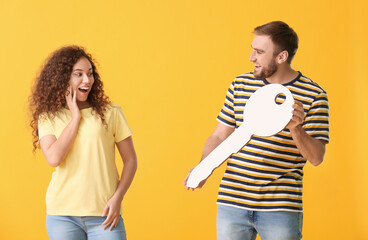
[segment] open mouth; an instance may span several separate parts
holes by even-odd
[[[77,89],[83,93],[88,93],[89,89],[88,87],[81,87]]]

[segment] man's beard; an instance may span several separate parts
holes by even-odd
[[[254,76],[257,78],[267,78],[272,76],[278,69],[278,67],[275,60],[273,59],[267,67],[263,68],[261,72],[259,73],[254,73]]]

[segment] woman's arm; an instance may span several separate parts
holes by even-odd
[[[58,139],[53,135],[49,135],[45,136],[40,139],[40,143],[41,149],[45,157],[47,162],[53,167],[57,167],[62,163],[69,151],[72,145],[77,134],[80,121],[81,117],[81,114],[76,102],[76,92],[74,89],[74,94],[67,94],[66,98],[68,106],[72,114],[72,119],[62,132]]]
[[[120,213],[121,203],[128,189],[131,184],[135,174],[137,167],[137,159],[136,154],[134,148],[132,137],[131,136],[117,143],[116,144],[124,164],[122,172],[120,181],[116,190],[113,196],[109,200],[106,205],[103,211],[102,216],[107,216],[106,220],[102,224],[105,230],[111,223],[110,230],[117,226],[119,219]]]

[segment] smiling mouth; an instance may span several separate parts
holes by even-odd
[[[87,93],[89,90],[89,88],[87,87],[81,87],[77,89],[83,93]]]

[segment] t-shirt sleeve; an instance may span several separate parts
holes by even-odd
[[[39,116],[38,125],[38,131],[39,139],[47,135],[55,135],[55,133],[52,125],[50,120],[47,116],[46,114],[43,114]]]
[[[329,111],[328,100],[326,92],[322,92],[317,95],[310,108],[305,118],[303,125],[304,128],[307,133],[317,139],[324,140],[329,142]]]
[[[114,132],[114,136],[115,142],[119,142],[132,135],[132,131],[129,126],[121,108],[119,107],[121,106],[117,106],[115,109],[115,115]]]
[[[225,98],[225,102],[218,116],[217,117],[217,121],[221,123],[231,127],[235,127],[236,125],[234,109],[234,91],[235,79],[231,84],[228,90]]]

